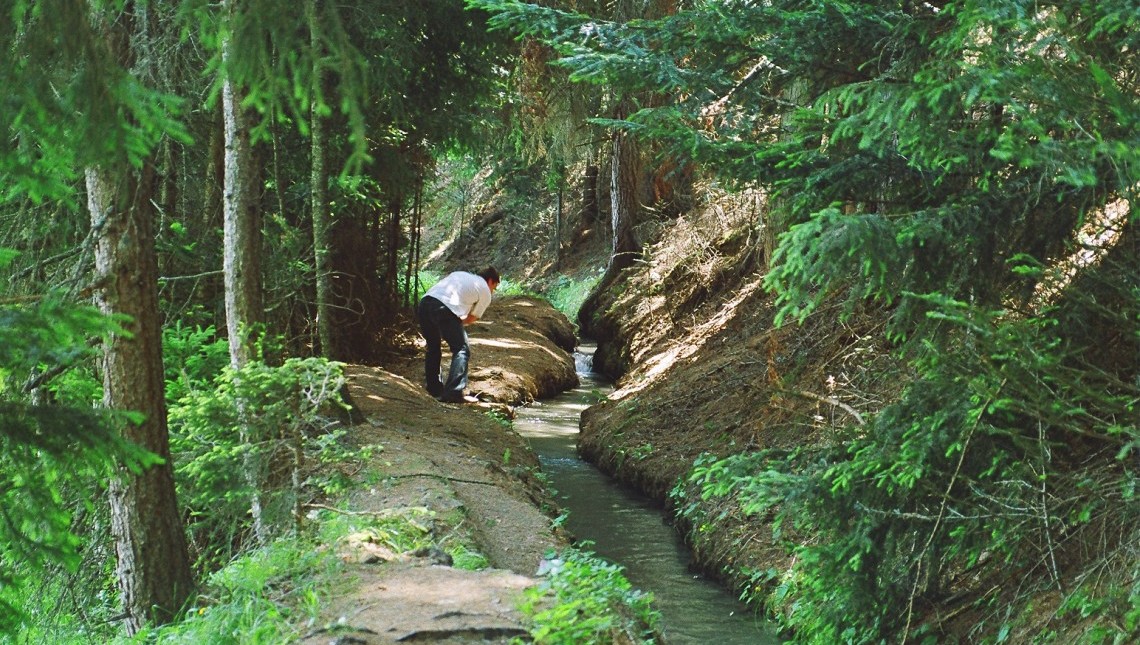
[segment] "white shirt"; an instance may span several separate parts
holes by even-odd
[[[480,319],[491,302],[492,294],[486,280],[480,276],[472,273],[461,271],[449,273],[426,292],[425,296],[430,296],[445,304],[459,319],[465,319],[469,314],[473,314]]]

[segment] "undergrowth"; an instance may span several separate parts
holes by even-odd
[[[767,522],[795,560],[788,571],[756,576],[756,582],[769,581],[766,604],[801,643],[937,642],[949,628],[972,642],[1133,642],[1140,634],[1140,586],[1135,584],[1135,554],[1140,551],[1135,452],[1140,440],[1135,411],[1140,391],[1133,377],[1088,368],[1089,349],[1068,342],[1075,326],[1056,311],[1024,319],[941,297],[926,296],[925,301],[940,324],[955,331],[944,346],[927,341],[910,356],[915,378],[864,426],[849,427],[845,442],[699,459],[687,481],[704,498],[730,502],[741,514]],[[955,596],[974,598],[971,606],[948,606],[968,616],[968,624],[947,627],[927,614],[928,608]],[[684,483],[675,491],[686,519],[697,528],[719,521],[687,496]],[[1138,317],[1135,310],[1111,318],[1117,327],[1136,334]],[[1060,593],[1060,604],[1042,602]]]
[[[622,567],[605,561],[590,552],[570,548],[544,561],[539,571],[543,582],[528,589],[520,608],[530,621],[530,636],[538,645],[573,645],[584,643],[603,645],[614,643],[657,643],[657,626],[661,616],[652,608],[652,594],[634,589],[622,573]],[[516,638],[515,643],[525,642]]]
[[[550,285],[545,290],[546,296],[552,305],[571,320],[575,320],[582,305],[602,276],[602,272],[600,271],[594,275],[578,278],[561,275]]]
[[[313,517],[313,527],[303,535],[284,537],[244,553],[226,566],[206,578],[203,591],[181,621],[143,632],[124,642],[165,644],[230,642],[248,644],[265,644],[291,642],[319,630],[334,631],[336,626],[318,624],[323,603],[337,589],[345,565],[334,546],[364,535],[372,543],[386,547],[396,553],[413,551],[431,544],[431,532],[424,520],[431,513],[425,509],[409,508],[378,516],[346,515],[325,510]]]

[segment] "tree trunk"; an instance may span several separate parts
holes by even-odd
[[[330,305],[332,295],[329,228],[330,224],[327,194],[328,177],[326,166],[324,122],[320,110],[320,94],[323,75],[321,57],[321,35],[315,0],[307,0],[306,7],[309,22],[311,46],[313,50],[313,62],[314,84],[310,101],[311,153],[311,197],[318,335],[320,346],[320,355],[330,358],[337,358],[333,345]]]
[[[199,223],[203,230],[210,230],[219,225],[223,208],[222,188],[225,180],[225,129],[222,105],[219,103],[212,111],[207,158],[206,179],[204,183],[202,198],[203,206],[200,213],[201,219]]]
[[[793,222],[793,215],[790,211],[788,198],[771,199],[771,206],[768,210],[767,219],[763,224],[763,240],[764,262],[766,268],[771,268],[773,255],[779,243],[779,237],[789,230]],[[809,93],[808,83],[804,78],[792,82],[787,89],[783,98],[791,106],[797,106],[806,101]],[[791,123],[795,107],[787,109],[781,116],[781,140],[785,140],[789,137],[792,130]]]
[[[225,124],[225,171],[223,210],[225,297],[228,336],[230,343],[231,365],[238,369],[254,357],[254,333],[261,321],[260,228],[254,205],[255,189],[252,181],[254,176],[247,118],[240,104],[242,99],[241,91],[228,79],[223,86],[223,100]]]
[[[122,468],[109,484],[112,533],[115,541],[117,579],[129,634],[135,634],[148,623],[167,623],[185,606],[195,588],[182,518],[178,509],[169,444],[158,300],[158,266],[155,245],[155,173],[152,158],[135,170],[124,161],[86,169],[88,206],[95,243],[95,302],[104,313],[123,317],[126,334],[109,336],[104,343],[103,370],[104,405],[113,410],[136,413],[139,417],[122,422],[122,432],[125,439],[160,457],[164,462],[137,473]],[[120,16],[102,16],[94,9],[93,19],[108,18],[101,24],[111,56],[125,69],[136,70],[132,40],[146,29],[147,14],[128,2]],[[142,64],[154,65],[158,62],[145,56]]]
[[[394,315],[399,303],[399,280],[400,274],[398,256],[401,245],[402,211],[403,201],[401,197],[390,200],[390,209],[386,233],[387,241],[386,246],[387,252],[384,284],[385,302],[388,306],[385,311],[392,314],[386,318],[390,321]]]
[[[261,326],[262,308],[260,265],[260,229],[254,202],[255,194],[254,173],[248,118],[241,106],[243,92],[228,77],[223,84],[223,111],[225,135],[223,206],[223,265],[225,288],[225,303],[231,367],[238,370],[256,357],[256,333]],[[244,476],[250,489],[252,518],[256,536],[263,545],[269,540],[268,528],[264,517],[260,488],[261,459],[258,446],[248,424],[243,423],[240,433],[242,442],[247,447],[243,459]],[[223,58],[229,61],[235,54],[235,46],[231,38],[223,42]],[[231,0],[226,7],[229,12],[235,11]]]
[[[597,190],[599,170],[597,165],[589,162],[583,172],[581,201],[578,216],[578,227],[573,236],[572,243],[582,239],[593,228],[598,225],[601,219],[598,206]]]
[[[176,499],[167,423],[157,289],[157,261],[154,243],[153,168],[149,163],[138,176],[125,177],[99,167],[86,170],[88,205],[96,238],[95,256],[98,306],[107,314],[128,316],[131,320],[124,326],[131,336],[115,335],[106,341],[103,360],[104,402],[109,409],[141,413],[140,423],[126,422],[123,431],[125,438],[164,459],[163,463],[136,474],[123,469],[110,485],[111,519],[117,558],[116,571],[129,633],[137,633],[147,622],[168,622],[185,604],[193,592],[193,578],[182,521]]]
[[[419,269],[421,265],[422,237],[422,223],[423,216],[422,211],[424,180],[422,173],[418,178],[416,199],[417,207],[415,243],[413,248],[414,256],[414,275],[413,294],[418,295],[421,288]],[[414,307],[416,303],[414,296],[409,306]]]
[[[560,267],[562,256],[562,243],[561,234],[563,222],[564,181],[560,176],[556,198],[555,218],[553,234],[554,268]]]
[[[416,180],[410,235],[407,267],[404,284],[404,305],[409,308],[414,306],[419,282],[418,278],[420,237],[420,231],[422,223],[422,194],[423,180],[422,175],[418,175]]]
[[[611,197],[612,251],[610,261],[611,270],[618,271],[633,264],[641,250],[634,233],[639,207],[639,157],[636,143],[625,133],[616,129],[612,136],[611,182]],[[622,99],[615,109],[615,119],[623,119],[629,114],[630,106],[628,99]]]

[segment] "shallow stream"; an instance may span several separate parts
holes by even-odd
[[[592,347],[583,347],[575,354],[581,385],[556,397],[519,409],[514,424],[535,450],[564,510],[569,512],[566,528],[579,539],[594,543],[587,549],[625,568],[625,575],[636,588],[653,593],[655,607],[662,613],[665,639],[670,645],[696,643],[766,645],[780,643],[771,624],[757,617],[726,590],[692,569],[692,558],[677,531],[666,522],[664,513],[644,496],[621,485],[578,457],[576,447],[581,412],[612,389],[591,372]]]

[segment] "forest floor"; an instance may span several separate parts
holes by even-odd
[[[422,385],[422,350],[409,338],[408,347],[419,350],[397,358],[385,367],[348,366],[350,398],[363,419],[349,430],[356,444],[383,446],[361,472],[379,470],[379,482],[362,486],[337,505],[342,513],[360,518],[404,516],[424,526],[436,547],[409,553],[394,553],[366,530],[350,535],[335,547],[346,566],[344,578],[314,624],[324,625],[299,642],[311,645],[328,642],[366,644],[423,642],[442,643],[505,643],[527,633],[517,605],[525,589],[539,582],[535,576],[545,552],[568,542],[552,525],[554,506],[541,482],[537,457],[508,423],[515,406],[558,393],[578,384],[573,361],[574,329],[567,319],[545,302],[523,296],[497,298],[483,320],[468,328],[472,350],[469,391],[482,400],[477,404],[443,404],[428,395]],[[451,556],[440,547],[462,543],[485,557],[489,567],[473,571],[451,565]]]

